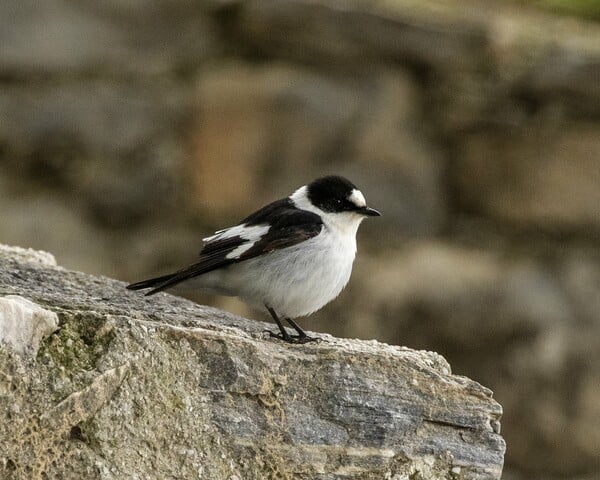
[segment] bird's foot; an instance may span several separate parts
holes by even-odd
[[[270,336],[286,342],[286,343],[297,344],[303,344],[311,342],[319,342],[321,339],[317,337],[311,337],[307,335],[290,335],[288,334],[284,335],[281,333],[276,333],[266,329]]]

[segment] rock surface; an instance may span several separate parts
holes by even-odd
[[[8,295],[0,298],[0,343],[5,345],[20,353],[37,354],[39,347],[40,341],[58,329],[58,318],[56,314],[18,295]]]
[[[270,325],[248,320],[164,294],[148,298],[126,290],[121,282],[62,269],[49,262],[31,261],[31,252],[0,247],[0,292],[4,295],[19,295],[58,315],[60,328],[43,341],[36,358],[19,355],[8,345],[0,346],[0,475],[3,479],[71,478],[328,479],[500,479],[505,445],[499,433],[502,408],[491,397],[491,391],[467,378],[451,374],[447,361],[437,354],[367,341],[338,339],[324,334],[320,343],[293,347],[272,339],[264,332]]]

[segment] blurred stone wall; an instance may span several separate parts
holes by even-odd
[[[600,472],[600,24],[556,16],[519,5],[489,1],[415,2],[252,1],[112,0],[103,2],[10,0],[0,4],[0,242],[48,250],[66,267],[132,280],[163,273],[194,260],[202,237],[245,216],[248,212],[322,174],[336,172],[349,176],[385,216],[364,223],[359,234],[359,254],[351,284],[338,301],[301,323],[312,329],[435,350],[445,355],[456,370],[491,386],[505,411],[503,436],[507,439],[506,479],[595,478]],[[199,297],[204,301],[248,315],[257,315],[231,299]]]

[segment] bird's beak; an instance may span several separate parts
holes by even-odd
[[[362,214],[366,216],[381,216],[381,213],[378,211],[372,208],[368,207],[364,207],[359,210],[359,212]]]

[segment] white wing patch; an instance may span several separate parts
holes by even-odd
[[[248,250],[253,247],[256,242],[257,241],[253,241],[241,245],[236,248],[229,253],[227,254],[225,258],[230,259],[236,259],[238,258],[244,253]]]
[[[222,235],[229,230],[231,229],[229,228],[225,228],[227,229],[222,229],[217,231],[211,236],[205,237],[202,239],[204,243],[209,242],[218,238],[221,238],[221,234]],[[230,227],[233,228],[238,228],[236,227]]]
[[[348,197],[348,200],[358,207],[364,207],[366,206],[366,202],[365,198],[360,190],[354,189],[353,189],[351,193]]]
[[[254,246],[256,242],[263,238],[265,234],[269,231],[270,226],[266,225],[248,226],[241,224],[230,228],[217,231],[214,235],[207,237],[202,240],[205,242],[209,242],[217,240],[221,240],[234,237],[240,237],[247,241],[241,245],[240,245],[227,254],[225,258],[232,259],[239,258],[244,253]]]
[[[269,231],[270,226],[264,225],[260,225],[247,227],[244,223],[230,228],[220,230],[211,236],[203,238],[203,242],[208,242],[238,236],[246,240],[256,241]]]

